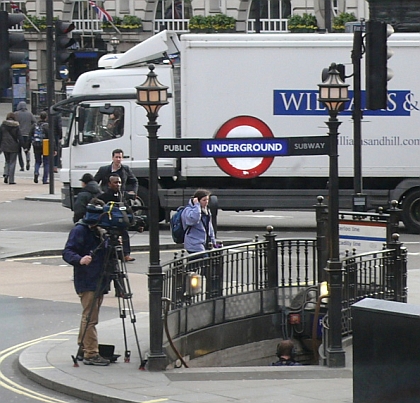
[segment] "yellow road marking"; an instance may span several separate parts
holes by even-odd
[[[25,396],[46,403],[66,403],[65,401],[51,397],[22,386],[13,381],[5,376],[0,369],[0,386],[13,392],[17,394]],[[56,339],[52,338],[61,335],[69,333],[67,332],[62,332],[56,334],[36,339],[13,346],[6,349],[0,352],[0,367],[4,360],[13,354],[21,350],[44,341],[49,340],[67,340],[58,338]]]

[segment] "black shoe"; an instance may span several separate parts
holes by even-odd
[[[16,182],[10,182],[9,185],[17,184],[16,183]]]
[[[29,161],[26,165],[26,170],[30,170],[30,166]]]
[[[24,170],[23,166],[21,169],[20,167],[20,171],[24,171]]]
[[[43,182],[43,184],[49,184],[48,180],[47,182]]]
[[[39,175],[38,174],[34,174],[34,183],[38,183],[38,177]]]
[[[8,176],[4,175],[4,183],[7,184],[8,182]]]

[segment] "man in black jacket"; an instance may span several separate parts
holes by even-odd
[[[74,206],[73,211],[74,211],[73,222],[75,223],[82,219],[86,211],[86,207],[92,198],[99,196],[102,192],[97,182],[93,180],[93,176],[89,173],[85,173],[80,180],[83,188],[81,192],[78,193]]]
[[[128,166],[122,164],[123,158],[123,151],[120,149],[115,149],[112,153],[112,164],[100,167],[97,173],[95,174],[94,179],[101,187],[103,191],[107,191],[109,180],[110,175],[118,175],[121,179],[121,191],[126,192],[130,194],[137,195],[138,187],[138,182],[136,178],[131,170]]]

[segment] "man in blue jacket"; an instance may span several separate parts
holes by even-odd
[[[97,228],[82,222],[75,225],[71,231],[62,254],[64,260],[74,267],[74,284],[76,292],[80,298],[83,310],[78,339],[79,350],[78,357],[83,353],[83,363],[87,365],[106,366],[111,362],[99,355],[99,347],[96,326],[98,323],[100,307],[102,303],[104,294],[108,293],[109,287],[109,279],[104,268],[105,250],[101,243],[101,237]]]

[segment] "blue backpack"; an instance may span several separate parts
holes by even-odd
[[[186,231],[187,230],[183,228],[181,216],[185,208],[185,206],[182,206],[178,207],[175,213],[170,219],[170,226],[172,238],[175,243],[180,244],[184,243],[184,239]]]

